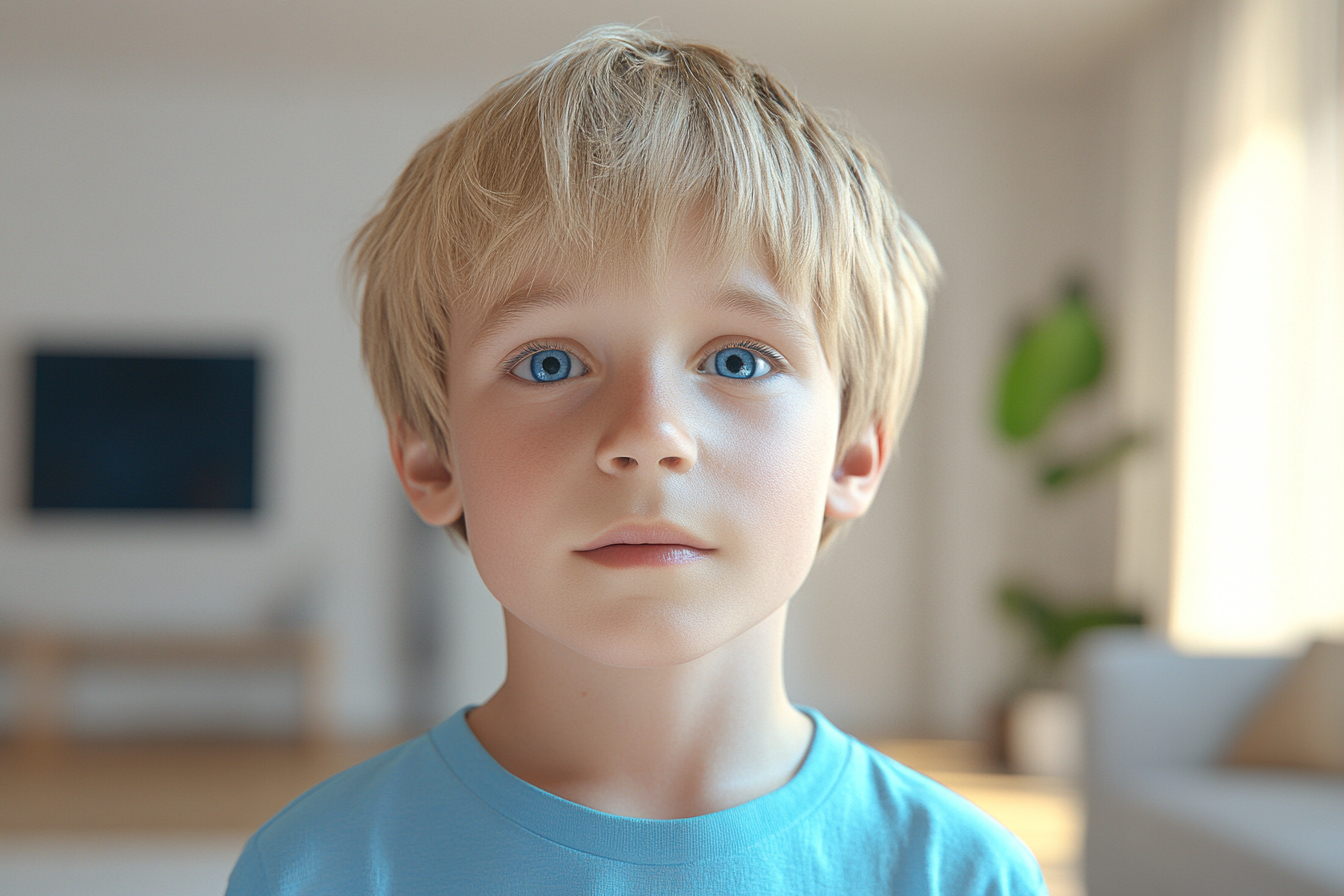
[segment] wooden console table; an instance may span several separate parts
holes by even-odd
[[[313,636],[304,632],[270,631],[221,635],[152,634],[130,635],[65,634],[49,631],[14,629],[0,631],[0,659],[6,659],[18,674],[19,706],[16,733],[21,742],[36,746],[60,744],[67,736],[66,702],[70,673],[77,666],[91,664],[146,667],[201,666],[244,668],[287,666],[298,669],[302,681],[301,737],[320,741],[329,735],[328,702],[328,660],[322,644]]]

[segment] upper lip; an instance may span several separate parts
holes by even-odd
[[[580,552],[589,551],[615,544],[656,544],[681,545],[700,550],[710,550],[713,546],[689,532],[672,524],[660,521],[647,523],[627,523],[610,528],[576,550]]]

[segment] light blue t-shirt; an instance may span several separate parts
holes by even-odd
[[[337,775],[298,798],[250,838],[230,878],[227,896],[322,894],[682,894],[909,894],[1046,896],[1039,866],[1023,843],[963,798],[840,732],[815,710],[805,710],[815,723],[813,742],[797,774],[780,789],[741,805],[705,816],[672,820],[639,819],[606,814],[549,794],[508,773],[485,751],[467,725],[464,709],[426,734]]]

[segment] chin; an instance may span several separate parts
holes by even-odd
[[[655,614],[653,618],[641,613],[635,619],[606,620],[560,640],[572,649],[594,662],[618,668],[645,669],[673,667],[697,660],[727,644],[752,625],[745,625],[741,630],[725,628],[721,618],[708,625],[699,614],[681,612]]]
[[[710,653],[720,645],[708,645],[670,644],[663,640],[649,639],[645,641],[595,645],[576,645],[572,647],[594,662],[615,668],[636,669],[670,668],[694,661]]]

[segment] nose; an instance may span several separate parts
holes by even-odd
[[[665,472],[686,473],[697,463],[697,446],[670,382],[651,373],[627,379],[612,397],[612,410],[603,436],[599,441],[596,462],[602,471],[616,476]]]

